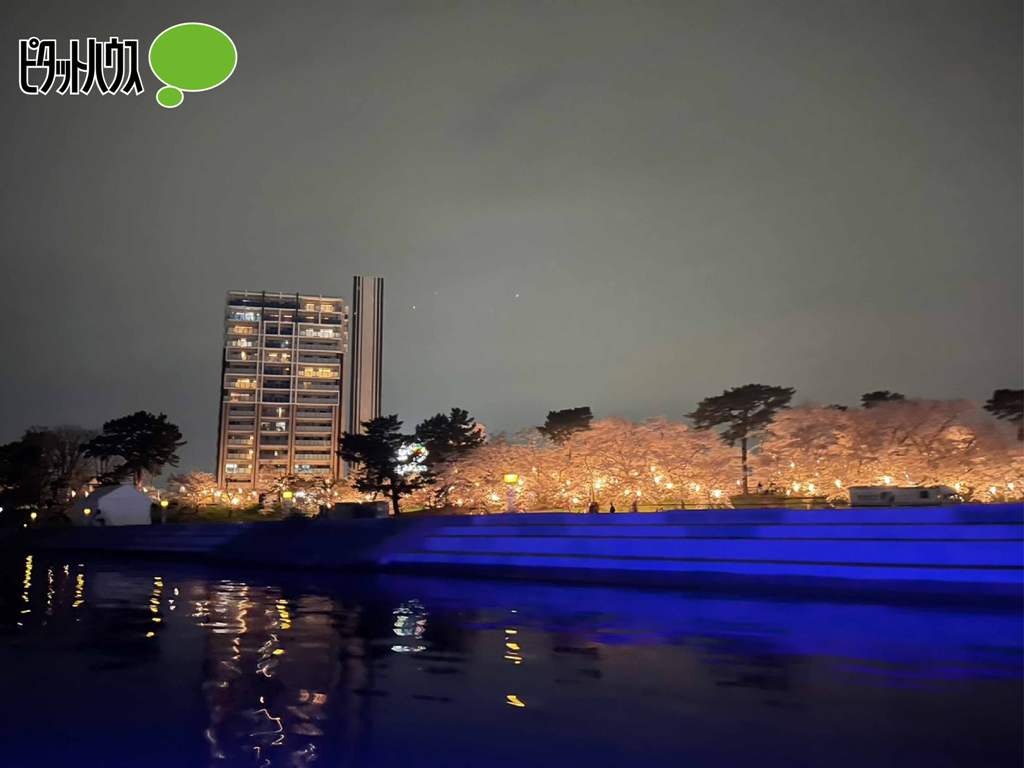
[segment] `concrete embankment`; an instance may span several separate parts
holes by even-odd
[[[494,577],[736,589],[829,589],[859,592],[878,590],[889,593],[958,594],[969,599],[990,596],[1017,598],[1024,594],[1024,504],[866,509],[787,510],[783,509],[681,510],[657,513],[588,515],[557,513],[474,516],[446,516],[338,522],[308,520],[230,525],[170,525],[145,527],[44,529],[8,536],[2,546],[30,551],[88,551],[109,555],[162,556],[283,567],[408,571]]]

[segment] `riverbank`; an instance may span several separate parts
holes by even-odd
[[[9,532],[0,543],[3,548],[25,551],[81,551],[123,556],[176,558],[290,568],[350,569],[581,582],[750,591],[782,590],[946,596],[967,599],[1020,599],[1024,591],[1024,504],[971,505],[939,507],[827,509],[749,509],[681,510],[656,513],[590,515],[555,513],[419,517],[345,521],[297,520],[257,523],[49,529]]]

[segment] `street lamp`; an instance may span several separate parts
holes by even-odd
[[[506,502],[506,512],[511,513],[516,512],[515,497],[515,488],[519,482],[519,475],[516,473],[504,473],[503,480],[507,487]]]

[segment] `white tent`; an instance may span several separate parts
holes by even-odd
[[[79,498],[68,512],[72,524],[78,526],[105,526],[146,525],[152,524],[150,511],[152,500],[147,496],[130,485],[101,486],[86,497]]]

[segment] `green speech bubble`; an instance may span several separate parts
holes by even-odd
[[[237,64],[237,49],[229,36],[217,27],[201,22],[185,22],[167,28],[155,38],[149,49],[149,62],[154,75],[166,85],[157,91],[156,100],[162,107],[171,108],[179,106],[183,100],[183,92],[199,92],[213,89],[225,82],[232,74]]]

